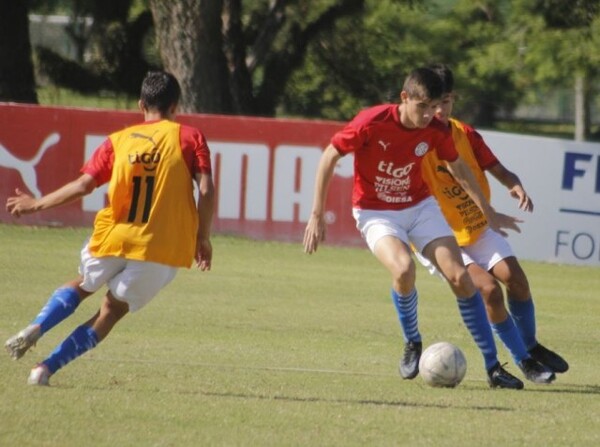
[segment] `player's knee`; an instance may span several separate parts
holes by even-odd
[[[104,298],[102,305],[102,310],[106,317],[112,320],[117,321],[127,314],[129,310],[128,304],[126,302],[120,301],[109,295]]]
[[[502,289],[498,283],[494,282],[493,283],[489,283],[479,287],[479,290],[487,306],[493,308],[504,307],[504,300],[503,293]]]
[[[406,293],[410,292],[414,287],[416,276],[416,268],[414,262],[411,260],[407,262],[397,262],[391,272],[392,274],[395,289],[400,291]]]
[[[511,298],[519,300],[526,300],[530,298],[531,294],[528,282],[526,278],[511,278],[506,285],[507,293]]]
[[[455,290],[464,291],[464,295],[465,294],[471,291],[474,287],[473,283],[466,269],[458,269],[446,274],[446,278],[451,287]]]

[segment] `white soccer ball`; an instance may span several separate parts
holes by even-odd
[[[456,346],[448,342],[439,342],[429,346],[422,354],[419,363],[419,372],[425,383],[434,387],[455,387],[462,381],[465,376],[467,367],[466,359],[462,351]]]

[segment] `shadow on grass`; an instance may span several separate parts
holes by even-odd
[[[209,397],[218,397],[247,400],[247,399],[294,402],[307,403],[313,403],[352,404],[372,406],[384,406],[408,408],[424,408],[447,409],[454,410],[459,409],[481,411],[514,411],[513,408],[493,406],[467,406],[443,404],[402,401],[396,400],[360,399],[331,399],[319,397],[305,397],[274,395],[267,395],[247,393],[215,392],[209,392],[199,391],[198,394]]]
[[[541,385],[535,386],[533,385],[526,389],[529,391],[538,393],[579,394],[585,395],[594,394],[600,395],[600,385],[572,384],[563,383],[560,385]]]

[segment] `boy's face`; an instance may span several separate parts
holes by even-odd
[[[447,125],[452,114],[453,106],[455,99],[454,93],[447,93],[443,95],[441,100],[437,107],[435,115],[442,122]]]
[[[402,103],[400,110],[400,117],[403,125],[408,128],[424,128],[428,126],[435,115],[441,100],[439,99],[427,99],[409,98],[405,91],[401,92]]]

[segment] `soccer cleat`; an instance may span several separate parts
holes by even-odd
[[[519,390],[524,388],[523,382],[505,370],[499,362],[489,370],[487,371],[488,379],[488,383],[491,388],[515,389]]]
[[[47,368],[45,364],[37,364],[31,371],[27,381],[27,385],[40,386],[49,386],[49,379],[51,375]]]
[[[403,358],[400,360],[399,369],[400,374],[403,379],[413,379],[419,374],[419,362],[422,351],[422,342],[414,342],[410,341],[405,344]]]
[[[550,350],[546,348],[542,345],[538,343],[536,346],[529,350],[529,353],[533,359],[546,366],[554,372],[557,373],[562,373],[566,372],[569,368],[568,364],[561,356]]]
[[[555,380],[556,377],[553,371],[544,365],[532,358],[528,358],[521,361],[518,365],[527,379],[535,383],[542,384],[548,384]]]
[[[6,341],[5,347],[12,359],[17,360],[21,358],[32,346],[34,346],[41,336],[40,325],[30,325]]]

